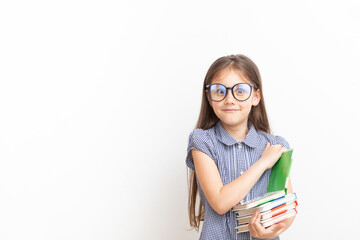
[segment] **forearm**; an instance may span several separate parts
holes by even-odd
[[[248,193],[262,175],[266,169],[266,166],[259,160],[253,164],[249,169],[240,176],[230,183],[223,186],[220,190],[218,197],[218,207],[223,214],[230,210],[234,206],[243,200]]]

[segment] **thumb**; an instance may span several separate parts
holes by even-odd
[[[268,141],[265,148],[266,149],[268,149],[270,147],[270,143]]]

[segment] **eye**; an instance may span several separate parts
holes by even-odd
[[[222,95],[226,92],[222,89],[217,89],[216,93],[219,95]]]
[[[235,92],[238,94],[244,94],[246,92],[242,89],[240,88]]]

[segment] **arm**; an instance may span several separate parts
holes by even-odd
[[[192,150],[192,151],[197,177],[207,199],[214,210],[219,214],[224,214],[230,210],[234,206],[243,200],[246,195],[260,178],[264,171],[272,167],[286,149],[280,145],[274,145],[272,146],[268,143],[260,159],[251,166],[247,171],[230,183],[226,185],[223,185],[218,169],[214,161],[206,154],[198,150]]]
[[[260,223],[260,214],[257,212],[255,212],[249,223],[249,230],[252,236],[258,238],[274,238],[278,236],[290,227],[295,218],[295,216],[294,216],[283,221],[273,225],[265,229]],[[288,188],[288,193],[293,193],[293,190],[291,182],[289,177]]]

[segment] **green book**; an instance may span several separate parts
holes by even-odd
[[[287,151],[282,153],[281,157],[279,159],[272,168],[271,173],[269,178],[269,182],[267,190],[268,193],[277,191],[284,190],[286,191],[286,187],[287,179],[289,176],[290,171],[292,163],[292,158],[293,149],[291,149]]]

